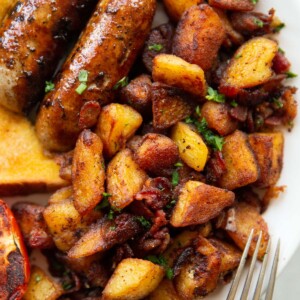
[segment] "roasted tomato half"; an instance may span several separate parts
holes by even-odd
[[[0,300],[16,300],[21,299],[25,292],[30,275],[29,260],[18,225],[11,211],[5,202],[0,199]]]

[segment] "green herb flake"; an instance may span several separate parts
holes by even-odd
[[[42,280],[42,276],[40,274],[36,274],[35,277],[35,282],[37,282],[37,283],[41,281]]]
[[[52,91],[56,88],[55,87],[54,83],[50,81],[46,81],[45,84],[45,93],[47,93]]]
[[[81,70],[79,73],[78,78],[81,83],[87,83],[88,79],[88,73],[89,75],[88,71],[84,70]]]
[[[253,4],[256,4],[260,1],[258,0],[251,0],[252,5]]]
[[[257,18],[256,19],[255,17],[254,22],[258,27],[262,28],[264,26],[264,22]]]
[[[166,205],[166,208],[169,209],[175,206],[176,202],[175,198],[174,200],[173,198],[172,201]]]
[[[137,218],[136,216],[136,220],[140,222],[142,226],[146,228],[146,229],[150,229],[151,228],[151,224],[146,218],[142,216],[138,216]]]
[[[283,108],[284,105],[283,104],[281,100],[276,98],[274,99],[273,100],[274,105],[275,103],[276,108],[281,109],[279,108]]]
[[[87,88],[87,84],[85,83],[80,83],[80,84],[76,89],[76,93],[80,95],[84,94],[83,93]]]
[[[111,226],[110,225],[109,230],[112,231],[116,230],[116,226]]]
[[[231,101],[233,102],[230,102],[230,105],[233,107],[237,107],[238,105],[239,104],[235,101]]]
[[[194,123],[194,119],[192,117],[188,117],[185,119],[185,123],[189,124],[193,124]]]
[[[177,186],[179,182],[179,175],[178,171],[174,171],[172,174],[172,178],[171,182],[173,186]]]
[[[238,59],[242,57],[242,54],[237,54],[235,57],[235,59]]]
[[[174,166],[179,168],[182,167],[183,167],[183,163],[179,162],[178,162],[174,164]]]
[[[174,274],[172,268],[169,267],[167,262],[165,258],[161,255],[156,256],[154,255],[150,255],[145,258],[145,259],[150,261],[155,264],[157,264],[163,267],[166,271],[166,277],[171,280],[172,278],[173,280]]]
[[[94,209],[98,211],[103,209],[104,208],[109,207],[110,203],[109,202],[108,197],[104,197],[100,203],[95,207],[96,208]]]
[[[152,44],[154,45],[150,45],[148,48],[149,50],[159,52],[163,49],[163,45],[159,44]]]
[[[62,286],[65,291],[67,291],[73,288],[73,284],[69,282],[64,282],[63,281]]]
[[[286,24],[282,23],[278,25],[274,28],[274,32],[276,33],[278,33],[286,26],[284,25]]]
[[[290,71],[289,71],[285,73],[287,76],[287,78],[296,78],[298,75]]]
[[[174,272],[173,272],[172,268],[168,267],[166,270],[166,277],[170,280],[172,280],[174,276]]]
[[[278,48],[278,52],[282,54],[285,54],[285,52],[282,48]]]
[[[196,114],[199,116],[201,116],[201,111],[199,106],[197,106],[195,110]]]
[[[109,221],[110,220],[113,220],[115,216],[114,214],[115,214],[114,210],[112,209],[110,209],[110,210],[107,217]]]
[[[125,87],[127,86],[129,82],[128,77],[124,76],[126,77],[124,77],[116,83],[114,87],[113,86],[113,90],[116,90],[120,88]]]
[[[213,89],[214,88],[209,87],[208,89],[208,93],[206,97],[207,100],[214,101],[218,103],[224,103],[225,101],[225,96],[221,94],[218,93],[218,91]]]

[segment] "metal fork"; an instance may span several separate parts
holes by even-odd
[[[234,300],[236,296],[238,287],[243,271],[247,258],[250,246],[253,238],[254,230],[251,230],[248,240],[246,245],[238,268],[235,277],[233,281],[228,295],[226,300]],[[255,250],[253,254],[248,273],[244,285],[242,293],[240,300],[246,300],[248,299],[251,282],[252,280],[258,253],[260,247],[262,236],[262,232],[260,232],[259,235]],[[279,259],[280,245],[280,241],[278,241],[275,254],[273,260],[271,272],[267,289],[265,300],[272,300],[276,277],[277,270]],[[268,243],[267,250],[262,263],[253,298],[253,300],[259,300],[261,295],[262,288],[266,272],[267,265],[270,251],[271,238]]]

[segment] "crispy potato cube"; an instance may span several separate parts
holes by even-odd
[[[150,133],[144,136],[142,142],[140,146],[137,150],[134,157],[139,166],[144,170],[149,171],[155,174],[161,174],[161,170],[170,168],[178,161],[179,157],[178,148],[176,144],[172,140],[166,136],[160,134]]]
[[[31,274],[29,283],[25,294],[22,299],[25,300],[41,300],[39,299],[48,300],[55,300],[59,298],[59,297],[65,293],[61,285],[54,280],[54,279],[49,277],[43,270],[36,266],[31,267]]]
[[[120,150],[124,148],[128,139],[133,136],[136,131],[141,125],[143,120],[141,115],[134,109],[127,105],[113,103],[104,107],[101,112],[99,118],[96,130],[96,132],[100,137],[103,143],[103,150],[105,157],[110,158],[116,154]]]
[[[179,20],[184,12],[192,6],[201,4],[202,2],[203,4],[203,0],[163,0],[164,5],[170,18],[174,20],[175,21],[179,21]]]
[[[260,168],[260,176],[256,184],[257,186],[262,187],[268,187],[276,184],[279,179],[282,168],[283,162],[283,154],[284,138],[281,132],[276,132],[272,133],[256,133],[249,135],[249,141],[252,148],[256,156],[258,164]]]
[[[159,83],[154,83],[152,86],[152,105],[153,121],[153,125],[155,129],[165,129],[170,127],[174,125],[178,122],[191,115],[193,111],[192,105],[187,101],[179,94],[178,89]]]
[[[112,195],[109,199],[110,204],[117,209],[122,209],[130,204],[134,199],[134,195],[142,189],[144,183],[148,177],[146,173],[140,168],[138,164],[134,161],[132,153],[129,149],[124,149],[118,153],[110,162],[107,168],[107,192]]]
[[[262,238],[260,248],[258,254],[258,258],[262,259],[266,251],[268,242],[270,237],[268,231],[268,227],[266,223],[255,207],[249,204],[241,202],[234,206],[236,207],[230,209],[227,213],[227,221],[224,229],[225,229],[236,245],[243,251],[249,236],[252,229],[254,229],[254,233],[253,238],[249,251],[249,255],[253,255],[256,245],[260,231],[262,231]]]
[[[226,167],[226,172],[222,176],[219,183],[221,187],[226,189],[233,190],[240,187],[245,186],[254,182],[258,179],[259,175],[259,168],[253,152],[249,145],[248,140],[248,136],[244,133],[238,130],[232,134],[226,137],[222,152],[224,159]]]
[[[223,92],[223,85],[226,92],[226,87],[245,88],[250,88],[267,82],[273,74],[272,67],[272,61],[278,51],[278,45],[275,41],[262,37],[258,37],[250,40],[241,46],[236,52],[230,62],[225,72],[221,81],[221,92]]]
[[[206,95],[207,87],[204,72],[198,65],[188,63],[188,62],[174,55],[164,54],[159,54],[154,58],[153,63],[153,67],[152,74],[154,81],[161,82],[166,84],[172,86],[183,89],[185,91],[198,96],[203,97]]]
[[[121,262],[117,267],[105,288],[103,292],[103,300],[137,300],[142,299],[151,293],[159,284],[163,278],[165,274],[165,270],[160,266],[153,263],[149,261],[135,258],[128,258],[121,261]]]
[[[179,198],[173,210],[170,221],[171,225],[175,227],[182,227],[199,224],[202,224],[217,216],[224,208],[233,204],[235,197],[234,193],[230,191],[225,190],[196,181],[189,181],[181,188]]]
[[[105,169],[104,160],[102,155],[103,145],[100,138],[89,130],[85,130],[80,134],[75,147],[72,168],[72,177],[74,200],[74,206],[81,215],[85,215],[91,211],[102,199],[102,195],[104,191],[105,173]]]
[[[68,251],[72,247],[82,234],[88,230],[89,225],[102,215],[100,212],[96,211],[84,217],[80,215],[74,206],[72,199],[67,199],[57,203],[49,205],[44,211],[43,216],[57,248],[62,251]]]
[[[211,6],[222,9],[223,10],[244,11],[251,11],[254,9],[255,5],[255,4],[253,1],[249,0],[209,0],[208,2]]]
[[[238,122],[232,118],[231,117],[229,113],[230,109],[227,104],[212,102],[214,101],[208,101],[202,106],[201,113],[201,114],[206,120],[209,128],[216,130],[220,135],[224,136],[230,134],[237,129],[238,125]]]
[[[174,286],[172,281],[167,279],[163,279],[156,289],[148,296],[147,300],[183,300],[177,293]]]
[[[178,122],[172,129],[171,137],[178,147],[180,156],[183,161],[190,167],[199,172],[203,170],[207,161],[208,157],[208,149],[201,136],[193,130],[191,126],[182,122]]]
[[[225,28],[224,28],[223,23],[216,12],[207,4],[202,4],[198,6],[193,6],[184,13],[177,27],[173,43],[173,54],[192,64],[195,64],[199,66],[205,71],[210,70],[217,56],[218,52],[226,36]]]
[[[67,186],[69,187],[65,187],[58,190],[53,194],[50,197],[48,201],[48,205],[55,204],[70,198],[73,197],[73,187],[71,186]]]

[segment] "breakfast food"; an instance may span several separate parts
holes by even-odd
[[[156,3],[151,0],[102,0],[56,79],[50,92],[46,94],[37,117],[36,128],[39,138],[46,149],[59,152],[60,174],[66,185],[50,196],[46,205],[32,203],[28,201],[14,204],[12,210],[28,248],[41,250],[49,262],[49,273],[33,263],[30,280],[19,284],[23,293],[28,283],[24,299],[94,299],[120,300],[159,299],[194,300],[212,293],[220,282],[227,283],[239,264],[249,233],[254,230],[249,255],[253,254],[258,235],[262,232],[262,240],[258,255],[263,260],[270,237],[268,226],[263,215],[269,203],[284,188],[276,186],[283,166],[284,138],[281,127],[292,129],[292,123],[297,114],[296,88],[289,86],[286,80],[293,76],[290,63],[273,35],[283,27],[273,9],[267,14],[254,12],[255,0],[163,1],[167,11],[174,23],[163,24],[150,30]],[[12,296],[5,289],[5,300]],[[5,261],[7,271],[11,262]]]

